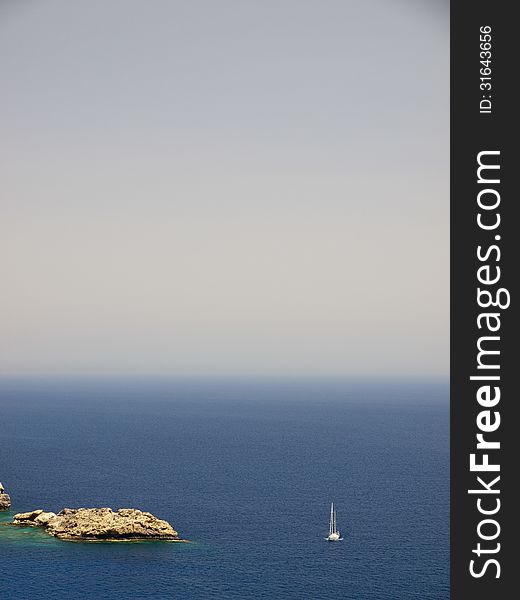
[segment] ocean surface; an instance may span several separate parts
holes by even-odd
[[[57,511],[64,507],[136,507],[168,520],[190,543],[67,543],[38,531],[0,527],[0,598],[21,600],[130,599],[180,599],[441,600],[449,598],[449,414],[447,382],[418,381],[278,380],[171,380],[158,378],[124,379],[7,379],[0,380],[0,478],[13,500],[13,513],[38,508]],[[337,505],[337,520],[345,541],[334,543],[325,542],[331,500]]]

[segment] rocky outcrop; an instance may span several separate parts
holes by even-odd
[[[16,514],[13,519],[13,524],[17,525],[30,526],[42,526],[46,527],[51,520],[57,516],[54,512],[46,512],[41,509],[38,509],[30,512]]]
[[[70,509],[66,508],[57,514],[40,509],[15,515],[12,524],[20,526],[34,526],[44,528],[47,533],[60,539],[72,541],[118,541],[141,540],[158,540],[181,541],[178,534],[168,522],[160,519],[149,513],[134,509],[120,509],[115,512],[108,508],[90,508]]]
[[[10,509],[11,505],[11,500],[9,494],[6,493],[2,484],[0,482],[0,511],[7,511]]]

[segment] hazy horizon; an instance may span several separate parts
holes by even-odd
[[[69,3],[64,0],[43,0],[37,3],[0,2],[0,82],[4,90],[0,120],[2,176],[1,221],[0,375],[175,376],[448,377],[449,363],[449,18],[447,2],[398,0],[339,1],[145,1]]]

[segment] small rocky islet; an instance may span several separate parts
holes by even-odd
[[[43,528],[48,534],[63,540],[74,541],[126,541],[149,540],[181,541],[179,535],[167,521],[159,519],[150,513],[134,509],[124,508],[114,511],[110,508],[85,508],[73,509],[65,508],[58,513],[47,512],[42,509],[16,514],[13,519],[12,524],[16,526],[31,526]]]
[[[0,483],[0,511],[6,511],[10,510],[11,504],[11,500],[9,495],[5,490],[1,482]]]
[[[81,508],[75,509],[65,508],[57,513],[45,511],[41,509],[15,514],[10,525],[17,527],[37,527],[42,529],[48,534],[62,540],[73,541],[139,541],[152,540],[178,542],[185,542],[167,521],[157,518],[151,513],[131,508],[124,508],[114,511],[110,508],[103,508]],[[9,496],[0,487],[0,510],[9,510],[11,505]]]

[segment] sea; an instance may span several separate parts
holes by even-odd
[[[441,600],[449,598],[449,416],[448,381],[440,380],[267,378],[18,378],[0,378],[0,478],[12,499],[12,513],[0,513],[4,524],[14,513],[40,508],[57,512],[63,507],[137,507],[169,521],[189,543],[145,542],[115,543],[72,543],[53,538],[39,530],[0,526],[0,597],[4,600],[148,599],[161,600],[249,599],[326,600]],[[331,501],[337,507],[337,522],[344,541],[326,542]]]

